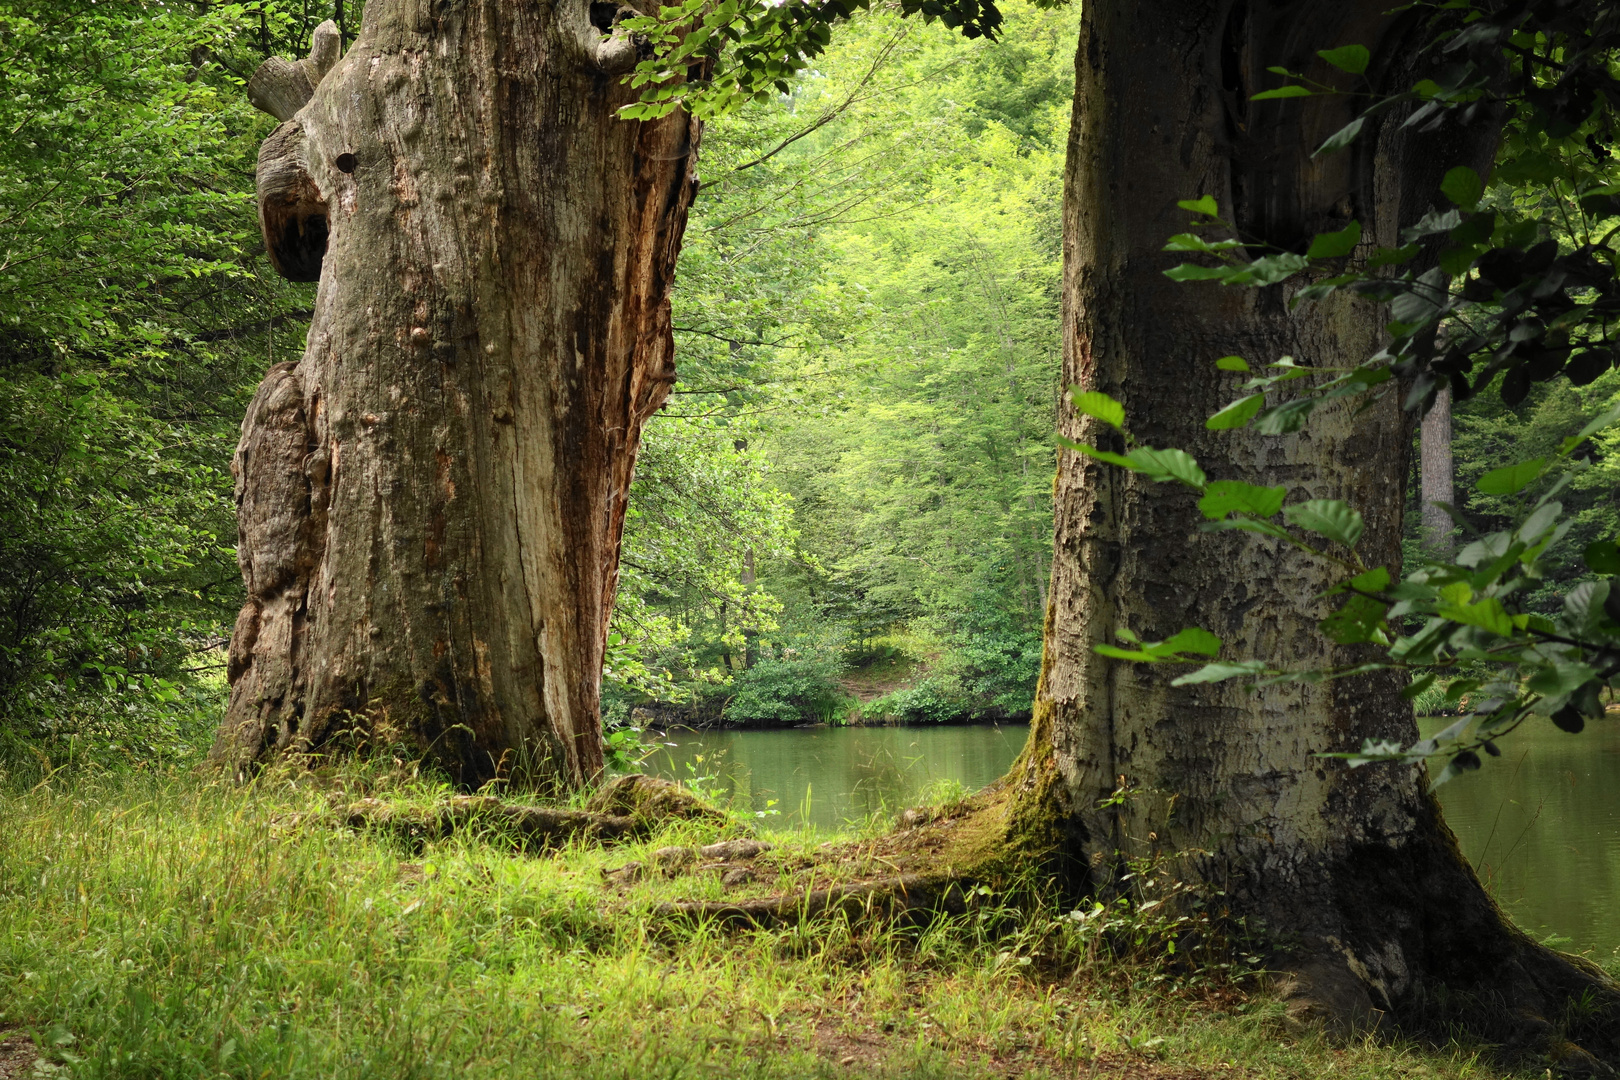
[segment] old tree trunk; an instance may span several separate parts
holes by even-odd
[[[237,771],[286,753],[319,750],[347,741],[406,740],[439,760],[466,786],[511,773],[563,788],[578,785],[600,770],[599,678],[628,488],[643,422],[665,400],[673,374],[668,292],[694,182],[697,125],[679,114],[652,122],[622,122],[614,110],[634,98],[617,76],[636,63],[636,44],[614,26],[630,9],[593,1],[370,0],[359,37],[340,59],[335,27],[322,26],[309,61],[266,63],[248,88],[255,104],[284,120],[262,147],[259,170],[260,218],[273,263],[288,278],[321,281],[304,358],[272,369],[250,406],[236,458],[241,564],[248,593],[230,652],[231,700],[213,753]]]
[[[1056,556],[1044,669],[1029,746],[1009,777],[1013,835],[1057,845],[1092,893],[1116,892],[1125,859],[1161,855],[1185,878],[1226,890],[1234,912],[1265,924],[1293,1007],[1343,1026],[1463,1017],[1488,1036],[1553,1050],[1569,1065],[1620,1056],[1620,1025],[1603,1026],[1600,1009],[1574,1031],[1584,1051],[1556,1031],[1573,995],[1611,1004],[1613,992],[1586,967],[1537,946],[1505,922],[1459,853],[1419,770],[1381,766],[1353,770],[1316,753],[1357,749],[1365,737],[1415,740],[1413,715],[1393,674],[1249,692],[1235,682],[1175,689],[1169,681],[1185,669],[1108,661],[1092,651],[1124,627],[1151,641],[1197,625],[1223,637],[1223,656],[1319,669],[1362,654],[1330,643],[1317,629],[1332,569],[1253,533],[1202,533],[1193,496],[1065,451],[1056,487]],[[1160,250],[1190,219],[1176,201],[1211,194],[1244,233],[1298,251],[1316,233],[1363,221],[1366,243],[1394,244],[1398,227],[1426,211],[1445,168],[1462,163],[1488,168],[1496,131],[1408,138],[1390,122],[1348,152],[1313,160],[1309,152],[1352,116],[1343,100],[1249,102],[1273,63],[1342,85],[1350,79],[1315,58],[1316,51],[1356,42],[1373,48],[1375,82],[1410,75],[1412,27],[1380,0],[1280,4],[1086,0],[1066,183],[1065,381],[1121,399],[1134,434],[1145,443],[1189,450],[1214,478],[1289,486],[1291,498],[1344,498],[1364,512],[1368,529],[1358,549],[1369,564],[1397,565],[1412,427],[1393,392],[1361,416],[1324,407],[1299,434],[1277,437],[1205,431],[1204,419],[1236,397],[1241,375],[1216,370],[1215,358],[1235,353],[1259,365],[1289,354],[1313,365],[1355,364],[1378,350],[1382,312],[1352,297],[1288,310],[1291,284],[1258,290],[1172,282],[1161,273],[1182,258]],[[1067,437],[1118,451],[1111,429],[1071,411],[1063,422]]]

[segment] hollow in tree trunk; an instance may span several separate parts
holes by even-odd
[[[238,772],[289,752],[321,751],[351,740],[403,739],[434,757],[466,787],[506,774],[567,789],[600,771],[599,679],[627,496],[642,424],[664,401],[674,376],[668,294],[691,196],[699,126],[680,114],[649,122],[620,121],[615,110],[635,97],[618,77],[636,62],[638,44],[615,26],[631,9],[589,0],[524,5],[503,0],[370,0],[355,44],[339,59],[335,26],[322,26],[309,61],[267,63],[249,86],[254,103],[284,120],[261,149],[259,209],[271,260],[286,277],[321,282],[303,359],[273,368],[251,404],[236,457],[240,560],[248,594],[231,642],[231,699],[213,754]]]
[[[1619,1026],[1601,1022],[1615,995],[1594,968],[1538,946],[1505,921],[1462,857],[1419,768],[1383,765],[1355,770],[1317,753],[1358,749],[1365,737],[1414,741],[1414,720],[1396,673],[1248,691],[1236,682],[1173,688],[1178,668],[1109,661],[1092,650],[1127,628],[1149,641],[1198,625],[1224,638],[1223,658],[1257,658],[1293,668],[1325,668],[1373,657],[1368,647],[1335,646],[1317,630],[1334,570],[1255,533],[1199,531],[1200,514],[1189,492],[1064,452],[1056,488],[1056,550],[1043,672],[1029,746],[1009,776],[1011,837],[1058,848],[1092,893],[1117,892],[1126,859],[1162,856],[1187,879],[1226,890],[1233,911],[1266,928],[1292,1009],[1342,1027],[1434,1021],[1449,1009],[1488,1037],[1534,1045],[1574,1067],[1617,1056]],[[1348,87],[1349,78],[1316,58],[1316,51],[1358,42],[1373,49],[1373,83],[1410,77],[1417,27],[1380,0],[1267,4],[1088,0],[1083,11],[1065,198],[1065,382],[1123,400],[1134,434],[1146,444],[1189,450],[1214,478],[1287,486],[1290,498],[1346,499],[1367,517],[1361,557],[1398,570],[1404,488],[1413,431],[1394,387],[1364,413],[1325,405],[1301,432],[1279,437],[1205,430],[1204,419],[1238,396],[1244,376],[1215,369],[1216,358],[1236,353],[1258,367],[1288,354],[1312,366],[1354,365],[1379,350],[1383,311],[1345,293],[1290,311],[1291,284],[1255,290],[1173,282],[1162,272],[1182,259],[1160,249],[1191,217],[1176,201],[1210,194],[1246,236],[1301,251],[1312,235],[1362,221],[1365,245],[1395,243],[1398,229],[1426,211],[1446,167],[1488,168],[1498,134],[1489,127],[1424,137],[1401,133],[1397,116],[1341,154],[1312,159],[1310,152],[1352,116],[1343,98],[1250,102],[1272,64]],[[1065,410],[1066,437],[1119,451],[1111,428]],[[1586,1050],[1560,1040],[1567,1002],[1586,991],[1599,1010],[1572,1030]]]

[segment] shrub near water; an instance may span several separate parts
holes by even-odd
[[[717,880],[656,878],[623,894],[603,888],[602,869],[647,857],[659,845],[712,840],[715,827],[673,826],[640,845],[572,848],[550,858],[517,858],[473,837],[411,852],[386,839],[330,827],[326,799],[303,782],[243,790],[170,779],[127,777],[0,796],[0,1004],[0,1027],[19,1025],[75,1077],[549,1077],[1064,1076],[1131,1056],[1151,1076],[1156,1062],[1243,1073],[1384,1076],[1393,1061],[1406,1076],[1476,1073],[1466,1057],[1422,1056],[1375,1046],[1334,1053],[1312,1041],[1280,1043],[1274,1005],[1239,1005],[1241,1016],[1208,1007],[1243,1000],[1228,989],[1213,997],[1151,992],[1166,969],[1157,964],[1114,966],[1083,921],[1017,908],[986,892],[966,915],[911,929],[829,921],[730,935],[650,918],[653,901],[675,895],[720,895]],[[796,859],[811,856],[822,835],[774,838]]]

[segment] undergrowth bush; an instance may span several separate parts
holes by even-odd
[[[772,645],[750,668],[734,675],[720,716],[728,724],[767,724],[787,726],[805,723],[832,723],[847,715],[854,703],[838,680],[843,671],[843,640],[837,635],[824,633],[799,637],[779,645]]]

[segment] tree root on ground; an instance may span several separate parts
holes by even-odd
[[[725,815],[673,782],[639,774],[617,777],[595,794],[584,810],[511,803],[493,796],[475,795],[453,796],[446,801],[426,806],[401,805],[370,797],[348,804],[339,811],[342,822],[352,828],[389,832],[416,844],[444,839],[454,834],[482,829],[510,839],[519,850],[534,852],[554,850],[577,838],[602,843],[641,839],[669,820],[702,820],[725,822]]]
[[[960,913],[966,910],[969,885],[952,875],[904,874],[870,881],[838,885],[796,893],[730,901],[685,901],[661,903],[652,909],[654,916],[717,923],[728,926],[775,926],[838,912],[851,917],[892,916],[911,913]]]

